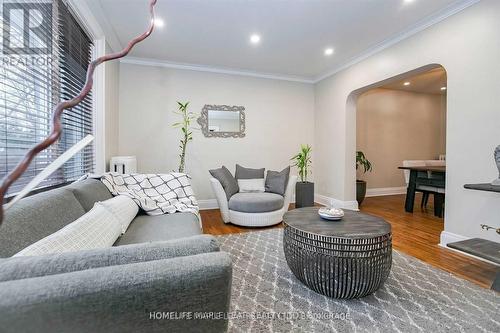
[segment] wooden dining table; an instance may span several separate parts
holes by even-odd
[[[415,196],[417,188],[417,184],[420,185],[420,184],[425,185],[444,188],[445,187],[444,180],[436,184],[432,179],[425,178],[423,179],[418,177],[419,173],[423,172],[426,173],[434,173],[444,175],[446,174],[446,166],[401,166],[397,169],[409,170],[410,174],[405,203],[405,208],[406,212],[413,212]],[[436,216],[442,217],[442,209],[444,202],[444,195],[435,195],[434,210]]]

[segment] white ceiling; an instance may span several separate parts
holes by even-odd
[[[476,1],[466,0],[416,0],[407,4],[402,0],[183,0],[158,0],[156,15],[165,21],[165,27],[156,30],[152,36],[133,50],[131,57],[149,58],[164,62],[279,76],[313,81],[342,67],[365,54],[370,53],[442,19]],[[131,39],[145,30],[148,22],[148,0],[85,0],[103,28],[104,32],[115,48],[124,46]],[[261,34],[261,43],[256,46],[249,43],[251,33]],[[334,55],[327,57],[323,54],[325,47],[334,47]]]

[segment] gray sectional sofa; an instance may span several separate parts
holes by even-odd
[[[157,216],[138,215],[132,222],[125,234],[120,237],[112,248],[33,257],[10,257],[27,246],[51,234],[77,219],[91,209],[95,202],[111,198],[111,194],[99,180],[90,179],[42,193],[24,199],[7,211],[0,232],[0,315],[0,332],[224,332],[227,328],[227,318],[205,319],[188,318],[201,314],[219,314],[229,312],[232,269],[229,254],[220,251],[216,241],[212,236],[202,234],[197,217],[188,213],[180,213]],[[187,319],[173,319],[168,317],[183,314]]]

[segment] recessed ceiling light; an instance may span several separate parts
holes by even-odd
[[[164,21],[160,18],[155,18],[154,21],[154,25],[159,28],[162,28],[164,25]]]
[[[406,4],[412,3],[415,1],[413,0],[404,0],[405,5]]]
[[[442,91],[444,91],[448,89],[446,88],[448,87],[444,86],[439,89]]]
[[[408,82],[404,82],[404,86],[409,86],[411,83],[407,81]]]
[[[252,34],[250,37],[250,42],[253,44],[257,44],[259,43],[261,39],[260,35],[256,34]]]
[[[329,56],[333,54],[334,53],[334,49],[332,48],[326,48],[324,52],[324,55]]]

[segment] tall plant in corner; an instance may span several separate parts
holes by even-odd
[[[183,173],[185,172],[185,159],[187,146],[189,142],[193,140],[192,134],[191,123],[195,118],[195,114],[188,111],[189,102],[182,103],[178,101],[178,110],[173,112],[181,117],[181,121],[177,122],[172,125],[175,128],[180,128],[181,130],[182,137],[180,141],[180,152],[179,156],[180,160],[178,170],[178,172]]]
[[[312,163],[311,157],[311,153],[312,149],[309,145],[302,145],[299,153],[292,157],[291,160],[296,162],[292,165],[297,167],[299,175],[301,181],[296,183],[296,202],[295,204],[296,208],[307,207],[314,206],[314,183],[306,181],[310,173],[309,169]]]

